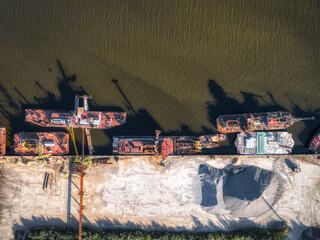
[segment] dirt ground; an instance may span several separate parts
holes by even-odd
[[[232,198],[234,202],[232,211],[221,202],[226,201],[222,188],[218,183],[221,179],[212,179],[216,182],[217,200],[218,204],[214,206],[215,212],[209,211],[203,202],[205,192],[199,168],[204,164],[210,168],[219,170],[229,166],[235,159],[231,156],[201,157],[170,157],[165,167],[160,167],[151,157],[136,157],[115,161],[110,164],[91,166],[87,168],[84,184],[84,224],[100,230],[105,228],[116,227],[170,230],[183,230],[206,231],[229,230],[252,227],[266,227],[284,221],[291,229],[288,239],[297,239],[301,232],[309,226],[320,226],[320,187],[320,166],[306,162],[302,162],[300,157],[241,157],[242,167],[254,166],[272,172],[282,181],[266,186],[263,194],[253,201],[257,206],[267,210],[257,216],[244,218],[237,214],[237,203],[247,215],[249,211],[245,209],[248,199],[241,200],[241,206],[236,198]],[[79,177],[66,174],[67,165],[66,161],[58,160],[49,164],[33,165],[25,165],[8,161],[2,161],[0,173],[0,206],[1,210],[0,229],[0,235],[2,239],[9,239],[13,237],[13,231],[41,226],[78,226],[79,204]],[[301,173],[294,173],[288,164],[288,160],[300,167]],[[272,194],[276,195],[274,204],[262,199],[269,199]],[[46,184],[44,176],[49,176]],[[226,172],[223,177],[229,177]],[[244,170],[241,174],[247,174]]]

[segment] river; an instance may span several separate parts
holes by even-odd
[[[0,124],[8,128],[8,146],[12,137],[11,133],[33,130],[47,130],[25,123],[23,109],[28,107],[41,108],[73,109],[74,94],[85,93],[92,95],[91,109],[127,111],[129,115],[127,125],[107,130],[93,130],[92,135],[96,153],[111,153],[111,143],[113,135],[153,135],[155,129],[163,129],[163,134],[196,135],[216,132],[215,118],[222,114],[264,111],[287,110],[299,117],[316,116],[316,120],[297,123],[287,130],[292,133],[296,144],[293,152],[307,152],[306,145],[320,124],[320,5],[320,1],[279,1],[275,0],[259,1],[153,1],[147,0],[133,1],[8,1],[0,0],[0,57]],[[236,152],[232,144],[235,136],[231,134],[220,149],[215,149],[213,153]],[[80,131],[75,136],[80,140]]]

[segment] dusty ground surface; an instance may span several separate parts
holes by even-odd
[[[91,166],[86,170],[84,186],[85,191],[84,202],[84,224],[100,229],[111,227],[125,227],[130,228],[187,230],[203,231],[230,230],[258,226],[265,227],[283,221],[294,229],[289,234],[289,239],[298,239],[299,235],[307,226],[320,226],[319,200],[320,196],[320,167],[307,162],[302,162],[300,157],[291,157],[290,161],[298,165],[301,169],[300,173],[293,173],[288,165],[288,157],[242,157],[242,167],[246,170],[234,175],[229,175],[226,170],[234,160],[232,156],[217,156],[212,158],[204,157],[171,157],[165,167],[158,166],[151,157],[139,157],[129,158],[105,165]],[[49,164],[35,165],[24,165],[6,161],[1,167],[0,183],[1,191],[0,205],[1,209],[0,230],[1,239],[9,239],[13,237],[12,231],[45,225],[63,226],[67,225],[78,227],[79,191],[79,177],[75,176],[71,177],[64,174],[62,164],[66,170],[67,163],[59,160]],[[47,172],[50,176],[47,185],[44,189],[44,178]]]

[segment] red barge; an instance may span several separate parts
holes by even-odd
[[[6,153],[6,128],[2,127],[0,127],[0,155],[5,155]]]
[[[14,150],[15,154],[22,155],[27,155],[32,156],[48,154],[55,155],[64,155],[69,153],[69,134],[64,132],[21,132],[14,135]]]
[[[88,99],[91,99],[91,97],[86,95],[82,96],[75,96],[75,107],[74,111],[58,110],[27,109],[25,111],[25,118],[26,122],[30,122],[43,127],[61,127],[68,128],[66,127],[81,128],[92,128],[107,129],[121,125],[126,123],[126,112],[109,112],[93,111],[89,111],[88,106]],[[79,103],[81,97],[83,100],[83,107],[79,107]]]
[[[285,129],[291,126],[295,123],[302,120],[313,120],[315,117],[299,118],[294,117],[291,113],[280,111],[276,112],[272,112],[252,113],[238,114],[222,115],[217,118],[217,130],[223,133],[248,132],[259,131],[280,130]]]
[[[160,131],[156,131],[156,136],[133,137],[119,136],[113,138],[113,153],[121,155],[155,155],[159,154],[163,157],[170,155],[189,155],[196,154],[202,151],[203,148],[212,148],[219,147],[218,141],[219,142],[223,141],[227,138],[224,134],[206,135],[198,137],[192,136],[175,136],[159,137]]]

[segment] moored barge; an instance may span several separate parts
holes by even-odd
[[[82,96],[75,96],[75,107],[74,111],[62,110],[53,110],[31,109],[25,109],[25,118],[26,122],[30,122],[37,125],[44,127],[62,127],[66,128],[71,126],[74,128],[94,128],[107,129],[121,125],[126,123],[126,112],[112,112],[90,111],[89,112],[88,101],[91,97],[86,95]],[[83,100],[83,107],[80,107],[79,104],[81,97]]]
[[[238,114],[222,115],[217,118],[217,128],[219,132],[225,133],[246,132],[261,131],[278,130],[282,130],[287,128],[291,126],[295,123],[302,120],[313,120],[315,117],[298,118],[294,117],[291,113],[280,111],[276,112],[272,112],[252,113]]]
[[[64,155],[69,153],[69,134],[64,132],[21,132],[14,135],[14,153],[20,155],[25,155],[34,156],[47,154],[56,155]]]
[[[243,133],[238,133],[235,141],[235,145],[239,154],[250,154],[254,155],[255,154],[259,155],[272,154],[292,154],[292,149],[294,145],[294,141],[291,134],[287,132],[241,132]]]
[[[121,155],[154,155],[158,154],[164,157],[171,155],[191,155],[196,154],[202,152],[202,149],[207,148],[207,149],[219,147],[219,142],[223,141],[227,138],[224,134],[206,135],[198,137],[192,136],[159,136],[160,132],[156,131],[156,136],[131,137],[123,136],[117,136],[113,138],[113,153]]]

